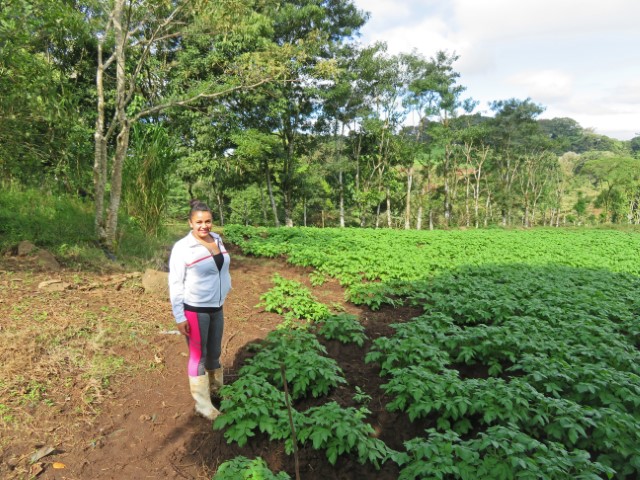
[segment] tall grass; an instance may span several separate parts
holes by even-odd
[[[56,194],[13,186],[0,186],[0,255],[12,250],[22,241],[27,240],[53,253],[64,266],[72,268],[104,269],[112,267],[125,268],[139,268],[150,264],[156,268],[164,266],[167,246],[176,239],[175,229],[168,229],[162,234],[156,236],[144,233],[135,221],[123,215],[119,220],[120,228],[116,261],[109,260],[103,251],[99,248],[94,229],[94,205],[92,201],[63,194]]]
[[[46,248],[57,247],[63,244],[69,244],[92,241],[94,237],[92,204],[71,197],[52,194],[33,189],[22,189],[14,187],[0,189],[0,250],[5,251],[13,247],[23,240],[28,240],[41,247]]]

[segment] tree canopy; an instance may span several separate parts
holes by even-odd
[[[640,136],[626,142],[593,133],[570,118],[539,119],[546,108],[532,99],[497,99],[490,104],[491,115],[477,113],[478,101],[465,97],[456,67],[457,55],[442,51],[428,59],[414,51],[391,56],[383,43],[363,47],[358,41],[358,31],[369,18],[349,0],[223,0],[217,2],[150,0],[4,0],[0,18],[0,170],[4,185],[42,186],[46,189],[90,199],[95,205],[96,236],[109,250],[117,250],[118,218],[125,213],[150,232],[156,231],[163,218],[180,210],[175,204],[196,196],[210,202],[221,225],[228,221],[270,225],[349,225],[411,228],[504,225],[553,225],[593,222],[639,223],[637,165]]]

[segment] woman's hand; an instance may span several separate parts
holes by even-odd
[[[189,325],[187,321],[183,321],[185,322],[178,323],[177,326],[178,331],[183,335],[189,337],[190,335],[190,330]]]

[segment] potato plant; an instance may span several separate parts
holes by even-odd
[[[277,313],[284,316],[283,326],[294,326],[296,320],[303,320],[309,322],[320,321],[331,315],[328,307],[315,299],[309,290],[301,283],[293,280],[289,280],[284,278],[278,274],[274,274],[272,279],[275,286],[261,296],[261,302],[257,305],[263,307],[266,311]]]
[[[328,394],[331,389],[346,382],[336,361],[326,356],[326,350],[318,341],[314,334],[304,330],[294,329],[290,330],[282,329],[268,333],[264,343],[257,347],[258,351],[255,356],[247,360],[246,364],[240,370],[240,375],[252,375],[264,379],[281,390],[284,386],[280,366],[284,366],[285,375],[292,398],[296,400],[310,395],[316,398]]]
[[[268,467],[266,463],[262,458],[258,457],[254,459],[249,459],[243,456],[239,456],[225,462],[218,467],[217,471],[212,480],[289,480],[291,477],[285,472],[273,473]]]
[[[255,348],[259,351],[239,370],[239,378],[233,383],[222,388],[221,415],[214,422],[214,428],[225,430],[224,435],[228,442],[237,442],[241,447],[258,432],[266,434],[271,441],[284,440],[287,454],[293,454],[293,442],[282,378],[283,369],[292,399],[296,400],[306,396],[321,397],[326,395],[330,389],[345,381],[335,361],[323,355],[326,351],[311,331],[279,329],[270,333],[264,343]],[[373,437],[374,429],[364,420],[370,412],[363,406],[359,408],[343,408],[334,401],[303,411],[291,410],[299,445],[309,444],[312,448],[325,451],[330,464],[335,464],[339,455],[354,454],[360,463],[370,462],[377,468],[390,457],[392,453],[382,441]]]
[[[329,340],[337,340],[344,344],[352,343],[362,348],[367,338],[364,327],[358,320],[356,315],[343,313],[326,317],[317,329],[318,334]]]
[[[292,264],[315,267],[318,278],[336,277],[346,288],[347,299],[374,308],[405,303],[423,311],[409,322],[393,325],[394,335],[376,339],[364,359],[379,366],[385,381],[382,387],[389,399],[387,409],[406,413],[409,419],[434,425],[423,436],[405,441],[405,451],[387,454],[401,466],[401,478],[437,478],[458,479],[487,478],[630,479],[640,475],[640,236],[628,232],[581,229],[490,230],[421,232],[389,230],[311,229],[256,229],[232,226],[227,232],[248,254],[285,255]],[[323,434],[315,432],[316,443],[323,439]]]

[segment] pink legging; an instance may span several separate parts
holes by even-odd
[[[189,349],[189,358],[187,370],[189,376],[200,376],[205,374],[207,370],[211,370],[220,368],[221,345],[224,326],[223,312],[221,308],[219,311],[205,313],[199,312],[185,311],[190,330],[190,336],[186,338]]]

